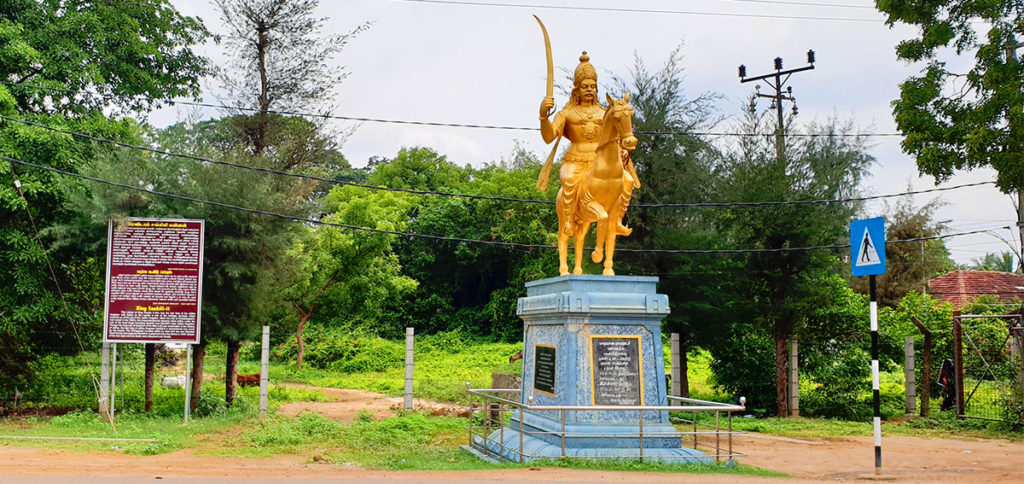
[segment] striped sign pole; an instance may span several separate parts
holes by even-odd
[[[870,290],[870,316],[873,402],[874,412],[873,422],[875,453],[875,474],[881,474],[881,426],[878,348],[878,320],[876,276],[886,273],[885,250],[885,231],[884,218],[878,217],[869,219],[850,221],[851,275],[855,277],[869,276]]]
[[[875,463],[875,473],[880,475],[882,466],[881,453],[881,425],[879,368],[878,331],[876,287],[876,275],[870,275],[870,328],[871,332],[872,372],[873,405],[874,415],[873,420]]]

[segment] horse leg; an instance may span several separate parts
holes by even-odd
[[[582,266],[582,262],[585,236],[589,230],[589,223],[581,223],[575,227],[574,242],[574,262],[575,266],[572,274],[580,275],[583,274]]]
[[[595,243],[595,247],[591,258],[594,263],[600,263],[603,257],[603,249],[605,238],[605,221],[609,218],[608,214],[600,204],[596,202],[592,202],[587,208],[594,214],[597,224],[597,235]]]
[[[605,244],[606,254],[604,258],[604,269],[601,275],[610,276],[614,276],[615,274],[612,268],[613,264],[613,260],[616,238],[616,229],[615,225],[617,222],[614,218],[608,217],[605,225],[607,226],[605,230],[606,236]]]
[[[601,262],[604,256],[603,250],[605,239],[606,224],[601,222],[597,222],[595,246],[591,256],[592,261],[596,264]]]

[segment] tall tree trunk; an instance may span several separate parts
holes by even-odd
[[[237,392],[237,366],[240,347],[239,343],[235,341],[228,341],[227,346],[225,384],[225,400],[227,405],[230,406],[236,398]]]
[[[787,392],[787,360],[788,354],[787,347],[788,335],[777,328],[774,332],[775,350],[775,378],[777,398],[777,415],[780,417],[788,417]]]
[[[258,115],[256,136],[254,142],[254,154],[257,156],[263,156],[266,144],[268,113],[270,104],[268,84],[267,65],[266,58],[269,39],[266,29],[262,29],[258,32],[257,53],[257,60],[260,77],[260,94],[258,100],[260,108]]]
[[[313,313],[312,306],[310,311],[302,313],[300,320],[297,327],[297,350],[296,369],[301,371],[304,355],[304,346],[303,333],[305,325],[311,317]]]
[[[144,347],[145,349],[145,372],[144,383],[145,387],[144,408],[144,412],[152,412],[152,408],[153,404],[152,400],[153,396],[154,376],[155,354],[155,343],[146,343]]]
[[[192,354],[191,397],[190,406],[192,410],[196,409],[200,401],[203,381],[203,377],[206,343],[204,342],[194,346]]]

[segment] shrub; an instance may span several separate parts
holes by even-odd
[[[382,371],[393,368],[400,368],[404,363],[404,344],[372,336],[356,336],[334,329],[310,328],[304,336],[305,347],[304,364],[317,368],[347,373]],[[295,339],[291,339],[278,347],[273,352],[275,359],[282,360],[296,360],[298,348]]]
[[[747,398],[749,412],[757,414],[773,414],[777,411],[776,402],[774,352],[774,344],[771,338],[753,325],[743,324],[737,326],[736,332],[713,348],[711,366],[713,374],[711,380],[713,384],[736,397],[743,396]]]

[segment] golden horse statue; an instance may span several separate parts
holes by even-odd
[[[592,223],[597,223],[597,237],[592,257],[594,263],[604,262],[602,275],[614,276],[613,264],[615,244],[619,226],[629,203],[636,180],[628,171],[630,167],[629,154],[636,148],[638,140],[633,133],[632,126],[633,108],[628,104],[629,96],[628,91],[622,99],[615,99],[606,94],[608,106],[605,110],[597,143],[596,158],[579,180],[576,207],[568,207],[561,188],[557,197],[559,270],[560,275],[568,275],[567,253],[570,231],[564,230],[569,225],[574,241],[574,265],[573,274],[582,274],[582,257],[585,237]]]

